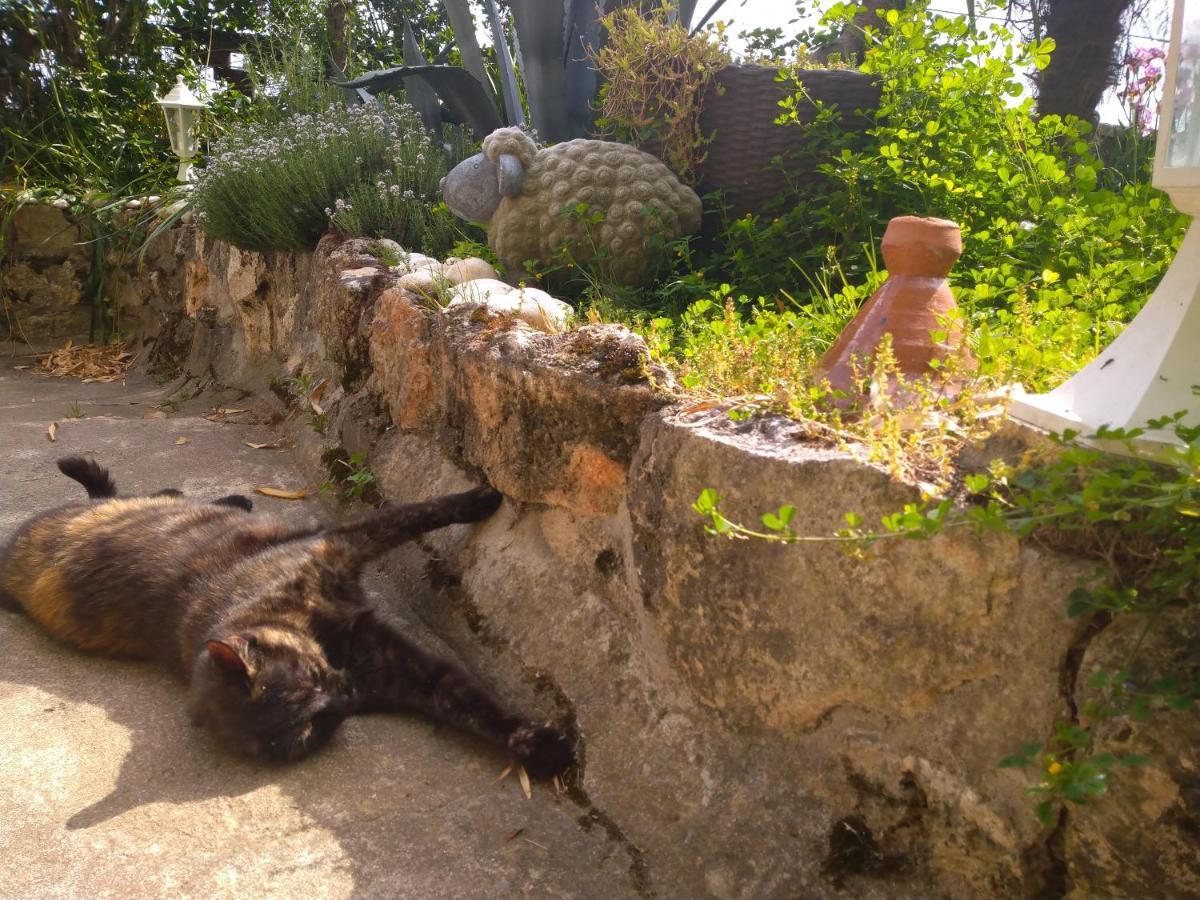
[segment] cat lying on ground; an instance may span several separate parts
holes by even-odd
[[[552,777],[575,763],[573,744],[563,732],[508,711],[458,665],[425,652],[374,611],[359,583],[365,563],[428,530],[485,519],[499,507],[502,496],[490,487],[370,512],[343,524],[301,527],[249,511],[250,499],[236,494],[207,504],[170,490],[153,496],[120,498],[108,472],[92,461],[71,456],[58,462],[61,471],[84,485],[90,498],[41,513],[22,525],[0,554],[0,605],[25,611],[57,640],[80,650],[118,657],[159,660],[189,682],[188,714],[236,753],[278,761],[296,760],[323,744],[349,714],[411,710],[471,732],[505,748],[535,777]]]

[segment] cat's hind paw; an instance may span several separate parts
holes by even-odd
[[[463,522],[480,521],[487,518],[495,512],[501,504],[504,495],[490,486],[485,485],[474,489],[462,495],[465,502],[463,513]]]
[[[532,778],[545,779],[562,773],[576,763],[576,755],[574,741],[560,730],[547,726],[528,725],[517,728],[510,736],[508,742],[509,749]]]

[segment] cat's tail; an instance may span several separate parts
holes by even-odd
[[[454,524],[477,522],[490,516],[500,505],[504,495],[489,486],[482,486],[463,493],[442,496],[423,502],[390,506],[342,524],[323,530],[324,537],[335,539],[342,553],[348,554],[353,562],[361,564],[423,533]]]
[[[93,460],[78,456],[60,458],[57,463],[60,472],[83,485],[87,491],[89,498],[111,498],[117,496],[117,487],[108,471]]]

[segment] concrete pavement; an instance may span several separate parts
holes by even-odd
[[[86,657],[53,644],[23,617],[0,611],[0,897],[463,897],[636,897],[627,849],[589,822],[586,811],[540,784],[528,801],[514,776],[496,781],[507,762],[501,753],[412,717],[352,718],[321,754],[285,769],[260,766],[227,756],[185,721],[183,685],[151,665]],[[245,445],[273,440],[270,429],[241,412],[219,422],[203,418],[213,406],[246,407],[234,399],[203,396],[182,402],[140,375],[118,384],[85,384],[14,369],[6,349],[0,365],[0,541],[29,513],[81,496],[82,488],[56,472],[54,459],[70,453],[94,453],[130,494],[173,485],[195,495],[214,497],[259,486],[304,487],[285,450],[256,450]],[[298,517],[331,516],[315,499],[288,502],[255,495],[256,508]],[[51,421],[58,425],[54,442],[46,434]]]

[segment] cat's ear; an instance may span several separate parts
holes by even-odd
[[[207,651],[216,664],[223,670],[231,674],[240,674],[248,677],[252,675],[254,668],[251,656],[249,642],[240,635],[232,635],[222,640],[211,640],[206,643]]]

